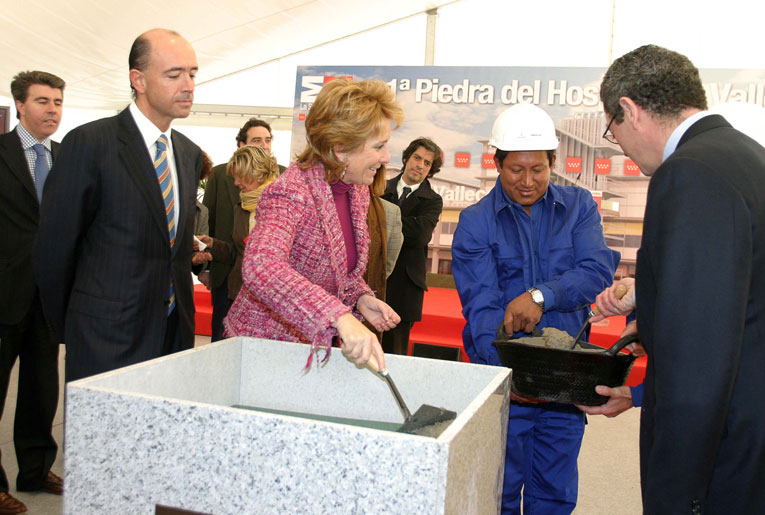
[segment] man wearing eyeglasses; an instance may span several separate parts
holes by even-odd
[[[635,284],[635,303],[614,301],[611,288],[599,296],[598,306],[605,315],[623,313],[637,305],[637,332],[648,356],[640,429],[641,482],[644,514],[686,513],[765,513],[765,404],[761,398],[765,387],[765,170],[765,148],[732,127],[723,117],[707,112],[706,96],[697,69],[684,55],[649,44],[618,58],[606,73],[601,86],[601,99],[610,122],[603,138],[616,141],[650,178],[642,241],[638,254]],[[622,388],[599,391],[612,396],[604,411],[630,394]]]

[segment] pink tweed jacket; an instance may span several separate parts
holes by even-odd
[[[357,300],[364,294],[374,295],[363,279],[368,259],[369,237],[366,218],[369,204],[369,191],[366,186],[354,185],[349,192],[352,224],[357,247],[357,265],[351,273],[347,273],[345,242],[330,187],[324,177],[325,171],[321,165],[302,171],[294,163],[263,192],[256,213],[256,224],[245,249],[242,269],[243,285],[224,322],[227,336],[249,336],[279,340],[309,343],[316,347],[329,347],[337,333],[330,325],[343,314],[352,312]]]

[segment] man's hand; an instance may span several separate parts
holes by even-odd
[[[508,305],[505,312],[504,323],[505,330],[509,336],[521,330],[527,333],[531,333],[534,327],[540,321],[542,314],[542,309],[533,300],[530,293],[526,292],[512,300]]]
[[[597,385],[595,391],[600,395],[609,397],[608,401],[604,404],[600,406],[585,406],[577,405],[578,408],[584,412],[591,415],[604,415],[610,418],[615,417],[633,406],[631,391],[628,386],[624,386],[612,388],[602,385]]]
[[[628,350],[636,357],[641,357],[647,355],[642,345],[636,342],[637,343],[631,343],[624,348]],[[637,321],[631,321],[625,328],[621,335],[623,337],[632,334],[637,334]]]
[[[591,318],[590,322],[596,322],[608,317],[618,315],[627,315],[635,310],[634,293],[634,286],[635,280],[632,278],[624,278],[614,282],[614,284],[597,295],[595,302],[600,314]],[[619,285],[623,285],[628,289],[621,299],[617,299],[614,293],[616,289]]]
[[[205,244],[208,248],[212,248],[214,242],[213,238],[207,235],[197,235],[196,237]]]
[[[200,265],[204,263],[208,262],[212,260],[212,255],[207,252],[196,252],[192,257],[192,265]]]
[[[399,316],[389,305],[373,296],[367,294],[361,296],[357,302],[356,307],[366,321],[367,321],[379,331],[383,332],[392,329],[397,326],[401,319]]]

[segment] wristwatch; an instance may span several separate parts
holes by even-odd
[[[544,312],[545,305],[544,298],[542,291],[537,288],[532,287],[526,291],[531,295],[533,302],[537,304],[541,309]]]

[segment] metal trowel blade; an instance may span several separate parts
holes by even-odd
[[[428,405],[422,405],[413,415],[404,422],[397,432],[437,438],[451,423],[457,416],[456,412]]]

